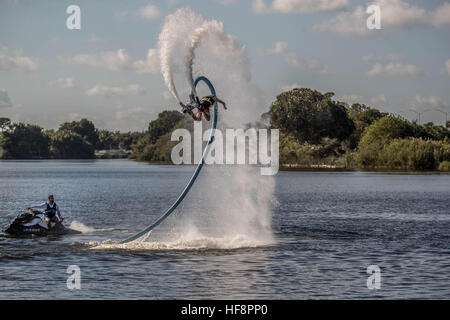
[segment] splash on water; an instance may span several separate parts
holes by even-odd
[[[168,241],[135,241],[123,244],[120,244],[114,241],[109,240],[101,242],[89,242],[88,244],[91,250],[132,250],[136,251],[151,250],[228,250],[244,248],[253,248],[273,245],[274,241],[263,241],[265,240],[256,241],[246,235],[237,235],[229,237],[208,237],[198,233],[194,234],[193,232],[185,234],[176,240]]]
[[[120,244],[108,242],[92,244],[94,249],[132,249],[141,250],[170,249],[229,249],[269,245],[274,243],[271,227],[271,202],[273,198],[275,182],[273,176],[261,176],[259,169],[249,166],[229,166],[225,168],[208,166],[202,173],[177,214],[170,217],[163,223],[172,226],[171,232],[167,232],[162,238],[147,235],[135,242]],[[218,92],[218,96],[225,100],[230,110],[219,114],[223,129],[227,125],[238,126],[257,119],[267,108],[268,104],[263,103],[262,96],[251,82],[250,63],[244,46],[239,44],[232,35],[227,34],[223,23],[215,20],[208,20],[188,8],[182,8],[167,16],[158,40],[162,72],[166,85],[177,101],[181,101],[175,85],[174,77],[177,73],[188,77],[180,85],[193,89],[194,76],[202,75],[211,80]]]
[[[71,223],[69,226],[70,229],[78,231],[84,234],[87,233],[99,232],[110,231],[114,231],[114,229],[112,228],[108,228],[98,229],[91,227],[88,226],[78,221],[75,220],[71,222]]]

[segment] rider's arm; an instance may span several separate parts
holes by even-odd
[[[62,218],[59,207],[56,203],[55,206],[56,204],[56,216],[60,222],[61,220],[62,222]]]
[[[225,102],[220,99],[216,96],[216,100],[217,102],[222,104],[225,110],[227,109]]]
[[[42,204],[34,206],[28,207],[27,210],[31,209],[32,210],[37,210],[42,211],[47,209],[47,207],[46,203],[42,203]]]

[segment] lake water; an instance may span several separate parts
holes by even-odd
[[[164,212],[176,198],[195,169],[191,166],[172,166],[152,165],[125,160],[95,161],[0,161],[0,222],[3,227],[28,205],[45,201],[48,193],[54,193],[67,225],[85,233],[58,237],[23,239],[0,237],[0,299],[52,298],[113,299],[210,299],[320,299],[420,298],[450,299],[450,174],[409,174],[350,172],[280,172],[271,180],[274,184],[270,199],[259,199],[258,205],[270,204],[271,236],[269,241],[253,241],[244,234],[234,238],[226,238],[217,225],[213,228],[198,226],[193,221],[202,222],[227,218],[227,203],[237,211],[234,201],[220,197],[238,186],[227,182],[216,190],[201,177],[179,211],[146,239],[145,243],[129,246],[119,246],[114,243],[143,228]],[[66,286],[68,265],[78,265],[81,271],[81,290],[69,290]],[[367,268],[375,264],[381,269],[381,289],[372,290],[367,289]],[[195,233],[180,238],[187,217],[202,211],[199,219],[190,220]],[[240,203],[240,219],[245,222],[248,207]],[[233,178],[233,168],[221,174],[226,182]],[[264,188],[265,183],[258,182],[258,189]],[[256,206],[256,212],[267,210]]]

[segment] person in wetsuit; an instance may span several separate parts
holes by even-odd
[[[183,109],[183,113],[187,113],[192,116],[195,121],[201,121],[203,115],[208,122],[210,119],[210,108],[216,103],[221,103],[226,111],[227,109],[225,102],[220,99],[214,95],[210,95],[206,96],[199,100],[198,97],[190,96],[192,102],[186,106],[182,105]],[[192,110],[193,108],[197,108],[197,112],[195,114]]]

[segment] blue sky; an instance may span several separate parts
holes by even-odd
[[[419,112],[436,108],[450,113],[450,1],[432,1],[380,0],[374,1],[338,0],[262,0],[128,1],[108,0],[74,1],[46,1],[0,0],[0,116],[10,117],[15,121],[35,123],[47,128],[57,128],[60,123],[86,117],[94,121],[98,127],[119,130],[142,130],[163,110],[176,108],[176,102],[168,93],[158,67],[157,40],[166,16],[180,7],[188,6],[206,18],[222,21],[227,31],[246,47],[251,65],[252,83],[259,88],[265,102],[255,113],[255,119],[269,108],[270,104],[281,91],[296,86],[312,88],[324,92],[333,91],[338,99],[349,103],[360,102],[413,119],[417,115],[403,110],[413,109]],[[369,30],[365,27],[367,6],[373,3],[380,6],[382,30]],[[66,25],[66,9],[71,3],[81,7],[81,30],[67,30]],[[445,116],[437,111],[428,111],[421,114],[421,120],[443,123]],[[155,56],[147,57],[148,50],[153,48]],[[145,67],[145,72],[136,68],[137,64]]]

